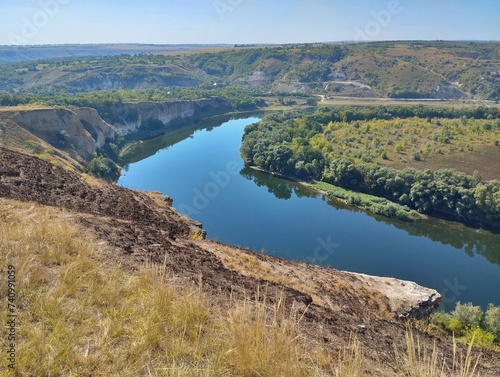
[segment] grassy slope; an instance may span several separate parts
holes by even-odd
[[[5,262],[16,266],[17,282],[16,287],[19,329],[17,371],[23,375],[54,375],[135,376],[139,375],[178,376],[268,375],[277,376],[283,373],[292,376],[318,375],[319,371],[301,350],[295,327],[295,318],[285,315],[279,303],[269,307],[262,303],[234,303],[225,307],[216,307],[210,298],[197,287],[176,282],[175,276],[169,276],[161,266],[145,265],[139,271],[132,273],[106,261],[106,251],[88,231],[72,224],[71,215],[51,208],[0,200],[0,249],[3,271],[6,267]],[[6,306],[2,305],[1,316],[6,317]],[[4,368],[0,375],[11,375]],[[2,358],[1,365],[6,367],[6,358]],[[2,290],[1,302],[6,298]]]
[[[153,89],[165,86],[190,86],[199,83],[208,87],[215,83],[245,85],[267,90],[281,83],[305,83],[317,93],[338,95],[339,86],[333,83],[328,92],[322,91],[326,82],[335,81],[338,74],[345,74],[347,79],[371,86],[379,96],[401,95],[433,97],[438,86],[453,86],[456,90],[451,96],[461,96],[459,90],[483,99],[499,99],[500,44],[495,43],[422,42],[379,42],[366,44],[337,46],[331,45],[309,45],[259,48],[235,48],[209,54],[192,54],[132,56],[63,59],[5,65],[0,76],[0,89],[28,88],[44,85],[58,84],[71,88],[105,88],[104,81],[108,80],[121,88],[134,88]],[[260,71],[260,80],[251,75]]]
[[[397,43],[382,42],[370,44],[364,44],[354,47],[354,54],[334,65],[338,70],[347,74],[349,78],[358,80],[373,87],[382,95],[389,95],[403,89],[427,96],[442,84],[453,84],[456,88],[480,97],[489,98],[496,87],[498,99],[499,78],[497,73],[500,67],[500,48],[498,44],[445,42],[419,42]]]
[[[319,347],[310,353],[298,329],[299,318],[285,312],[279,300],[273,303],[231,301],[221,305],[220,300],[201,291],[199,287],[183,283],[170,274],[160,265],[144,264],[139,270],[131,271],[109,261],[109,254],[104,243],[97,243],[93,233],[74,224],[71,214],[54,208],[0,199],[0,252],[3,270],[10,264],[16,267],[16,301],[18,318],[17,371],[19,375],[53,375],[134,376],[138,375],[169,376],[362,376],[366,367],[361,344],[353,337],[350,345],[338,355],[328,355]],[[425,349],[412,334],[407,333],[407,354],[397,354],[398,373],[389,375],[408,376],[475,376],[475,360],[469,352],[461,358],[457,352],[448,367],[440,363],[437,349]],[[0,376],[12,375],[6,366],[6,359],[2,358]],[[0,315],[6,317],[6,306],[2,305]],[[0,298],[3,303],[7,299],[3,290]]]

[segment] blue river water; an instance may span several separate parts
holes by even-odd
[[[141,143],[139,152],[124,169],[118,184],[125,187],[147,191],[159,191],[174,198],[174,208],[202,223],[208,238],[285,258],[299,260],[344,270],[415,281],[419,284],[436,289],[443,295],[443,309],[452,309],[457,301],[469,302],[486,307],[488,303],[500,304],[500,235],[450,222],[433,219],[409,223],[368,214],[330,199],[296,183],[244,167],[239,151],[245,126],[258,121],[255,116],[241,119],[222,119],[198,124],[192,128]]]

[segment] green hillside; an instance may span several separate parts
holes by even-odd
[[[7,64],[3,65],[0,74],[0,91],[33,92],[62,89],[70,93],[98,90],[125,89],[151,90],[168,87],[182,87],[211,89],[227,86],[236,86],[273,94],[288,93],[320,94],[329,96],[418,98],[456,99],[468,98],[500,100],[500,43],[464,42],[375,42],[356,44],[317,44],[256,47],[237,47],[207,52],[177,52],[157,54],[62,58]]]

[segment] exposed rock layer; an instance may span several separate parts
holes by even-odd
[[[223,114],[231,110],[231,106],[227,101],[217,98],[210,98],[193,101],[121,103],[114,106],[113,114],[119,121],[112,125],[104,121],[96,110],[91,108],[2,108],[2,114],[32,134],[58,149],[68,152],[71,157],[81,162],[88,161],[107,143],[115,140],[115,134],[126,136],[133,140],[135,135],[140,138],[154,136],[208,116]]]

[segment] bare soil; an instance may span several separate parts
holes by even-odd
[[[434,170],[452,168],[466,173],[472,175],[475,171],[479,172],[484,180],[500,180],[500,146],[483,146],[478,149],[473,151],[468,151],[462,154],[458,153],[445,155],[436,155],[426,158],[421,161],[409,161],[405,163],[398,161],[384,161],[382,164],[399,169],[403,169],[411,167],[420,170],[429,169]]]
[[[404,289],[405,282],[399,283],[393,279],[377,279],[280,259],[254,252],[200,239],[203,234],[201,225],[180,215],[172,208],[170,199],[155,193],[142,193],[125,189],[110,183],[92,179],[63,169],[33,157],[6,149],[0,148],[0,198],[41,204],[65,209],[78,222],[95,233],[99,241],[108,244],[107,263],[119,264],[132,271],[142,267],[146,261],[163,264],[179,279],[202,284],[204,289],[218,302],[240,299],[255,299],[258,290],[265,289],[271,302],[283,295],[289,309],[293,306],[301,317],[301,335],[312,350],[319,343],[336,356],[339,349],[347,345],[352,334],[356,334],[364,347],[366,375],[377,376],[393,376],[397,370],[399,361],[397,354],[405,354],[405,322],[397,318],[397,314],[409,310],[403,307],[412,301]],[[500,354],[488,351],[475,351],[481,354],[481,376],[497,376],[500,369]],[[452,345],[449,339],[434,338],[422,333],[419,340],[431,350],[435,341],[443,357],[452,361]],[[394,289],[382,290],[376,284],[393,285]],[[459,347],[465,355],[465,347]]]

